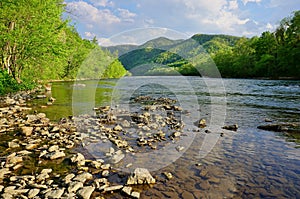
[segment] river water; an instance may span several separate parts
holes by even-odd
[[[141,198],[300,198],[300,141],[277,133],[257,129],[258,125],[266,124],[265,119],[275,122],[300,122],[300,81],[228,79],[214,79],[195,77],[126,77],[121,79],[107,80],[95,80],[76,82],[57,82],[52,85],[52,96],[57,99],[53,105],[40,110],[53,120],[70,115],[93,114],[93,107],[107,105],[132,112],[137,110],[131,100],[134,96],[147,95],[154,97],[166,97],[178,100],[177,104],[190,113],[180,115],[185,125],[182,139],[174,142],[164,150],[160,149],[154,154],[144,153],[139,161],[156,176],[158,182],[151,188],[143,188]],[[87,148],[90,154],[100,158],[97,149],[101,148],[101,141]],[[195,123],[201,118],[206,119],[208,126],[204,129],[198,129]],[[228,131],[221,128],[223,125],[238,124],[239,128],[237,131]],[[169,172],[174,176],[171,180],[166,180],[162,173]],[[122,198],[123,196],[113,193],[109,198]],[[184,150],[179,152],[174,149],[179,146],[183,146]],[[42,104],[46,102],[40,100],[32,103]],[[115,170],[124,168],[115,164]],[[204,133],[207,129],[212,133]]]

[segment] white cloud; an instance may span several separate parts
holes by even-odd
[[[111,1],[105,0],[90,0],[91,4],[97,7],[99,6],[103,7],[112,6],[115,4]]]
[[[129,22],[134,22],[133,18],[136,17],[136,14],[129,11],[130,10],[118,8],[117,10],[121,19],[124,21]]]
[[[85,32],[85,36],[88,38],[92,38],[96,36],[97,35],[91,32]]]
[[[238,9],[238,4],[237,0],[231,0],[233,1],[228,1],[228,8],[229,10],[233,10]]]
[[[242,0],[244,4],[245,5],[250,2],[257,3],[259,3],[263,0]]]
[[[108,9],[99,9],[83,1],[78,1],[80,2],[73,2],[67,3],[67,10],[73,14],[77,20],[87,24],[92,24],[96,23],[97,24],[108,24],[119,23],[121,20],[116,16]]]

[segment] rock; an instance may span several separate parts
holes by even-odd
[[[140,198],[140,193],[135,191],[134,190],[131,194],[132,197],[138,199]]]
[[[59,150],[59,146],[58,145],[54,145],[48,148],[49,153],[50,152],[58,151]]]
[[[79,189],[83,187],[83,183],[81,182],[72,182],[69,184],[68,191],[70,193],[75,192]]]
[[[38,120],[38,117],[35,115],[28,115],[26,116],[27,120],[26,121],[30,123],[32,123]]]
[[[238,125],[236,124],[232,125],[224,126],[222,128],[227,130],[236,131],[237,131],[238,127]]]
[[[8,157],[7,160],[7,164],[11,164],[15,165],[23,161],[23,158],[19,156],[14,156],[12,157]]]
[[[71,181],[75,176],[75,174],[67,174],[69,175],[65,176],[64,181],[66,184],[69,184]]]
[[[11,148],[17,148],[21,146],[17,143],[12,141],[13,142],[8,142],[8,147]]]
[[[54,126],[51,131],[52,132],[59,132],[60,130],[61,129],[57,126]]]
[[[4,188],[4,186],[2,185],[0,185],[0,194]]]
[[[143,168],[136,168],[134,171],[134,173],[130,175],[127,181],[127,185],[142,184],[154,184],[156,181],[151,175],[149,171],[147,169]]]
[[[80,153],[78,153],[71,158],[72,163],[77,163],[77,165],[82,166],[86,165],[85,164],[85,157]]]
[[[91,164],[91,166],[97,169],[100,169],[102,164],[101,162],[97,161],[92,161]]]
[[[26,150],[31,150],[37,148],[39,145],[36,143],[30,143],[32,144],[27,144],[25,147]]]
[[[268,118],[265,118],[264,121],[267,122],[272,122],[272,120]]]
[[[181,146],[177,146],[176,149],[178,152],[182,151],[186,148],[182,146]]]
[[[87,172],[80,174],[73,179],[74,181],[78,181],[84,183],[85,181],[93,179],[93,175]]]
[[[43,173],[39,174],[36,178],[36,181],[39,182],[41,182],[45,180],[50,177],[48,174],[49,173]]]
[[[21,127],[21,133],[26,136],[28,137],[29,135],[30,137],[33,132],[33,127],[27,127],[23,126],[25,127]]]
[[[181,132],[177,131],[173,133],[172,133],[171,137],[176,138],[181,136]]]
[[[182,198],[185,199],[194,199],[195,198],[193,194],[189,192],[185,191],[182,193]]]
[[[104,170],[104,172],[103,170],[101,175],[104,177],[108,177],[110,173],[109,172],[108,170]]]
[[[163,173],[168,180],[172,179],[173,178],[172,174],[168,172],[165,172]]]
[[[200,119],[198,123],[198,127],[201,128],[207,127],[206,126],[206,120],[204,119]]]
[[[77,192],[77,195],[81,198],[85,199],[89,199],[94,191],[95,189],[95,187],[89,186],[85,187],[84,187]]]
[[[14,199],[13,195],[9,193],[3,193],[2,196],[3,199]]]
[[[39,194],[40,190],[41,189],[30,189],[28,193],[28,198],[33,198]]]
[[[64,152],[56,151],[55,152],[47,153],[45,156],[44,154],[45,158],[52,160],[57,159],[64,157],[65,157],[65,153]]]
[[[15,191],[16,187],[17,186],[8,186],[4,188],[4,193],[9,193],[13,195]]]
[[[122,131],[123,130],[121,126],[119,125],[116,126],[112,129],[115,131]]]
[[[48,97],[45,95],[37,95],[36,98],[38,99],[42,99]]]
[[[131,125],[129,124],[131,123],[126,120],[124,120],[123,122],[122,120],[121,126],[125,128],[129,128]]]
[[[24,166],[21,162],[20,164],[15,165],[13,168],[14,171]]]
[[[52,190],[48,192],[45,194],[45,198],[50,198],[57,199],[61,198],[61,197],[63,194],[65,190],[65,188],[60,189]]]
[[[36,116],[40,119],[46,118],[46,114],[44,113],[38,113]]]
[[[109,170],[111,166],[110,164],[103,164],[101,167],[101,169],[105,170]]]
[[[124,186],[122,190],[122,192],[130,196],[132,191],[132,187]]]
[[[121,150],[118,150],[111,158],[111,163],[115,164],[121,161],[125,156]]]
[[[275,123],[277,124],[273,124],[261,125],[256,128],[269,131],[280,132],[297,133],[300,133],[300,123]]]
[[[115,185],[117,186],[112,186],[104,188],[104,191],[107,192],[111,192],[122,189],[123,187],[123,185]]]

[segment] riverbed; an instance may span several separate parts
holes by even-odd
[[[95,80],[72,82],[58,82],[52,83],[52,91],[50,95],[56,99],[53,105],[46,108],[39,108],[46,103],[46,99],[31,101],[32,105],[40,112],[44,112],[52,120],[56,121],[62,117],[66,117],[70,115],[95,114],[93,107],[106,106],[132,113],[136,112],[139,107],[132,99],[138,96],[165,97],[176,100],[186,113],[178,115],[185,124],[182,139],[173,141],[170,145],[151,151],[144,151],[133,161],[130,156],[125,158],[122,163],[115,165],[115,170],[126,171],[129,162],[145,167],[158,179],[154,186],[145,188],[141,193],[141,198],[273,198],[300,198],[300,156],[299,139],[288,137],[280,133],[265,131],[256,128],[260,125],[275,122],[300,122],[300,81],[272,80],[220,79],[215,79],[195,77],[125,77],[121,79],[105,80]],[[101,158],[103,147],[110,147],[100,141],[96,143],[87,143],[83,150],[96,158]],[[207,121],[207,126],[200,130],[196,124],[201,117]],[[221,126],[238,124],[239,128],[235,131],[224,130]],[[174,176],[170,179],[164,178],[163,172],[169,172]],[[123,198],[118,194],[110,194],[109,198]],[[183,147],[181,151],[175,149],[179,146]],[[165,112],[160,114],[165,117]]]

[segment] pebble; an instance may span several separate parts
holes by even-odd
[[[60,151],[54,151],[56,152],[47,153],[45,156],[45,158],[52,160],[57,159],[64,157],[65,157],[65,153]]]
[[[128,195],[131,195],[132,189],[132,187],[126,186],[124,186],[122,190],[122,192]]]
[[[116,186],[112,186],[104,188],[104,191],[107,192],[111,192],[122,189],[123,187],[123,185],[114,185]]]
[[[93,179],[93,175],[87,172],[80,174],[73,179],[74,181],[78,181],[84,183],[85,181]]]
[[[134,190],[131,194],[132,197],[138,199],[140,198],[140,193],[135,191]]]

